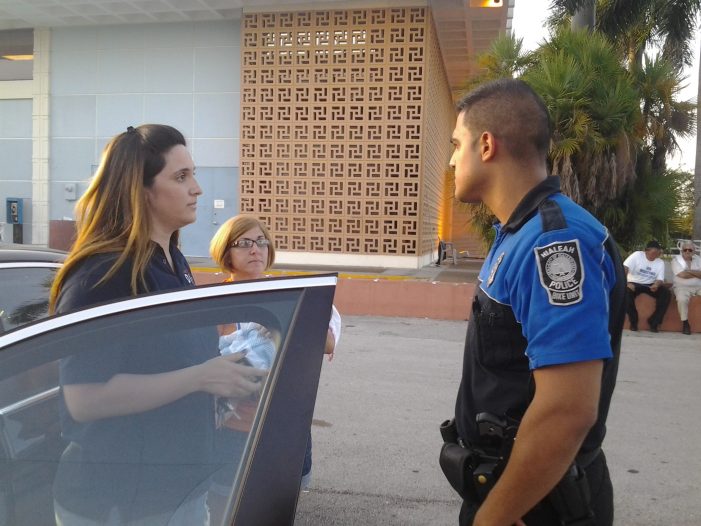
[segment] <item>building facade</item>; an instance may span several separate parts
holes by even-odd
[[[190,256],[206,256],[209,239],[221,222],[239,212],[255,214],[267,223],[274,234],[280,263],[417,268],[435,259],[438,238],[459,241],[468,231],[456,223],[446,169],[451,150],[449,141],[454,121],[453,98],[475,69],[474,57],[510,24],[510,8],[499,1],[371,2],[318,2],[274,7],[254,0],[236,8],[230,0],[183,0],[179,2],[110,2],[81,0],[81,5],[53,0],[18,1],[15,12],[3,7],[0,17],[0,55],[20,56],[12,44],[31,36],[31,78],[0,80],[0,156],[5,161],[0,181],[0,201],[23,200],[23,243],[54,244],[62,225],[70,228],[75,201],[84,191],[107,139],[133,125],[155,121],[175,126],[186,135],[204,193],[199,201],[197,222],[182,230],[183,251]],[[4,241],[10,241],[18,227],[2,225]],[[20,60],[0,60],[0,79],[6,62],[16,69]]]

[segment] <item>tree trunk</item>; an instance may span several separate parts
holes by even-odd
[[[586,29],[593,32],[596,20],[596,0],[587,0],[577,12],[572,16],[571,27],[574,30],[581,30]]]
[[[699,71],[699,83],[697,95],[697,130],[696,153],[694,179],[694,184],[693,239],[701,239],[701,212],[700,208],[701,198],[701,115],[698,104],[701,99],[701,68]]]

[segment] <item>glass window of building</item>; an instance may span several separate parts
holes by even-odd
[[[0,81],[25,80],[31,80],[33,77],[33,62],[34,44],[33,29],[16,29],[0,31]]]

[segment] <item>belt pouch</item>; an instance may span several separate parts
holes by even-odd
[[[594,526],[596,523],[590,505],[590,492],[585,471],[574,464],[563,478],[553,489],[548,495],[548,499],[560,518],[561,524],[567,526]]]
[[[458,494],[465,500],[476,502],[476,496],[472,480],[473,456],[471,452],[457,444],[445,442],[442,446],[439,457],[439,463],[444,474],[448,481]]]

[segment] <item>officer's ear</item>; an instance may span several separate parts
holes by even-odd
[[[487,162],[495,158],[496,152],[496,141],[494,136],[490,131],[485,131],[480,135],[479,142],[479,151],[481,158],[482,162]]]

